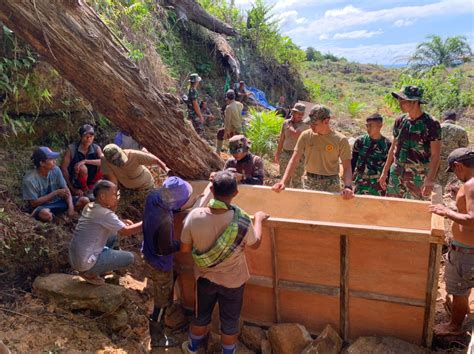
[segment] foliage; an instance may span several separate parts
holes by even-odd
[[[367,106],[365,103],[352,99],[348,99],[346,105],[347,111],[351,116],[353,118],[357,117],[366,107]]]
[[[319,51],[316,50],[312,47],[308,47],[305,52],[307,61],[320,61],[324,60],[324,58],[323,54]]]
[[[470,60],[470,56],[472,56],[472,51],[465,36],[459,36],[449,37],[444,40],[439,36],[435,35],[427,36],[428,41],[419,43],[416,48],[415,52],[408,62],[415,70],[421,71],[426,70],[432,67],[442,65],[446,67],[454,67]]]
[[[249,127],[246,132],[246,136],[250,139],[252,152],[260,156],[269,155],[276,149],[278,139],[284,119],[275,112],[273,111],[258,111],[252,108],[248,111],[251,118],[249,125]]]
[[[427,72],[423,74],[416,73],[414,74],[405,73],[401,75],[399,79],[394,85],[394,90],[398,91],[407,85],[415,85],[423,88],[424,92],[424,99],[428,101],[428,106],[438,114],[447,109],[457,109],[474,104],[474,85],[468,76],[459,69],[447,69],[443,66],[437,66],[432,68]],[[398,102],[388,93],[385,99],[387,104],[394,110],[399,110]]]

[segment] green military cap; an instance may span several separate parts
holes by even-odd
[[[331,112],[326,106],[322,105],[315,105],[311,110],[308,117],[303,120],[304,123],[308,124],[312,124],[319,120],[323,120],[329,118],[330,118]]]
[[[188,81],[193,82],[199,82],[203,79],[196,73],[192,73],[194,74],[191,74]]]
[[[243,135],[236,135],[229,139],[229,153],[234,154],[247,151],[249,150],[250,143],[248,139]]]
[[[426,104],[427,102],[422,99],[423,94],[423,90],[421,87],[415,86],[406,86],[399,92],[393,92],[391,93],[394,98],[399,99],[410,101],[417,101],[422,104]]]
[[[305,113],[306,107],[304,104],[300,103],[296,103],[292,109],[292,111],[296,112]]]
[[[103,152],[105,159],[112,164],[118,166],[122,166],[128,161],[128,157],[120,147],[114,144],[109,144],[104,147]]]

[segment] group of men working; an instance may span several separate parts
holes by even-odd
[[[235,353],[245,282],[250,278],[243,251],[245,246],[258,247],[261,239],[262,222],[269,216],[263,212],[255,213],[253,225],[247,213],[231,203],[238,192],[238,183],[263,184],[263,160],[249,152],[249,142],[234,125],[224,137],[230,138],[229,147],[233,157],[226,162],[224,170],[211,176],[213,197],[206,207],[192,209],[187,218],[179,241],[174,238],[174,213],[194,205],[191,185],[176,176],[168,177],[160,188],[155,188],[152,175],[145,165],[157,165],[166,172],[170,170],[156,156],[142,151],[122,149],[113,143],[105,146],[103,151],[93,143],[94,133],[92,126],[83,126],[80,131],[80,141],[69,146],[60,169],[54,163],[59,154],[45,147],[36,148],[32,158],[36,168],[25,176],[23,190],[24,199],[29,201],[34,217],[48,222],[58,213],[83,208],[69,250],[71,264],[87,282],[96,285],[104,284],[103,274],[132,264],[135,257],[133,253],[118,250],[118,236],[129,236],[143,231],[142,254],[151,268],[154,291],[154,308],[149,321],[152,346],[169,346],[177,344],[166,332],[163,322],[167,309],[172,302],[175,277],[173,273],[173,254],[177,252],[191,252],[195,264],[196,296],[197,306],[187,341],[182,346],[184,353],[195,353],[203,343],[215,304],[219,303],[223,353]],[[352,167],[355,172],[355,193],[381,195],[387,187],[387,195],[421,199],[430,192],[435,181],[442,136],[440,125],[421,109],[422,97],[418,87],[408,87],[395,94],[405,115],[395,121],[393,143],[381,135],[382,117],[374,115],[367,118],[368,134],[357,139],[352,152],[347,138],[329,126],[331,115],[328,108],[317,104],[311,111],[308,118],[302,121],[306,108],[302,105],[295,105],[290,119],[284,122],[275,159],[281,165],[283,178],[272,187],[277,192],[289,186],[334,192],[342,190],[343,198],[353,197]],[[439,333],[457,331],[469,309],[467,297],[473,284],[471,265],[474,261],[474,151],[470,148],[458,148],[447,157],[446,167],[465,183],[457,195],[458,213],[439,205],[431,207],[431,211],[455,221],[447,275],[448,291],[454,295],[452,321],[439,329]],[[121,220],[116,213],[119,204],[118,185],[121,199],[129,194],[142,203],[143,221]],[[458,130],[449,116],[447,121],[450,143]],[[343,188],[339,176],[339,160],[342,164]],[[228,92],[228,108],[236,98]]]

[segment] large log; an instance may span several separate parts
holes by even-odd
[[[100,112],[125,131],[130,132],[142,145],[165,161],[168,166],[181,176],[190,179],[207,178],[210,172],[222,168],[222,160],[214,153],[209,145],[196,134],[190,124],[186,123],[177,97],[157,90],[140,72],[136,65],[127,58],[125,50],[117,41],[110,30],[100,19],[91,7],[79,0],[48,1],[44,0],[0,0],[0,21],[28,42],[82,94]]]

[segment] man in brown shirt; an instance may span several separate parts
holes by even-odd
[[[217,138],[216,151],[218,155],[221,151],[224,140],[229,139],[235,135],[241,134],[242,130],[242,116],[243,104],[235,100],[235,94],[234,90],[228,90],[226,94],[226,99],[227,105],[224,112],[224,128],[219,129],[217,133]]]
[[[430,205],[430,212],[445,217],[453,221],[452,230],[453,238],[450,243],[449,250],[445,257],[445,279],[447,292],[453,296],[451,321],[435,326],[434,331],[436,335],[458,335],[462,333],[462,326],[465,316],[470,313],[469,295],[474,284],[474,150],[470,148],[457,148],[447,158],[448,166],[446,172],[453,172],[464,184],[459,190],[456,197],[457,212],[443,205]]]
[[[281,131],[277,149],[274,160],[279,166],[280,174],[282,177],[290,160],[299,137],[303,131],[310,129],[310,126],[302,121],[305,113],[306,106],[300,103],[296,103],[292,110],[291,117],[284,122]],[[303,162],[300,162],[297,167],[294,174],[289,183],[289,186],[293,188],[302,188],[302,178],[304,171],[304,166]]]

